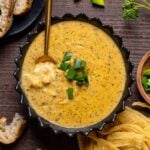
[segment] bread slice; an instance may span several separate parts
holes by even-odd
[[[32,5],[33,1],[34,0],[16,0],[15,6],[14,9],[14,13],[13,11],[14,15],[20,15],[24,14],[29,11]]]
[[[15,1],[13,0],[0,0],[0,38],[4,36],[10,28],[12,24],[13,19],[13,15],[14,5]]]
[[[16,141],[20,136],[24,128],[25,128],[26,122],[23,118],[22,116],[21,116],[17,113],[16,113],[11,123],[8,125],[6,121],[8,120],[4,117],[0,118],[0,142],[4,144],[10,144]]]

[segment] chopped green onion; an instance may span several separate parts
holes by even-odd
[[[142,80],[142,84],[145,88],[147,85],[147,81],[148,81],[147,77],[143,76]]]
[[[70,52],[65,52],[63,59],[62,63],[63,62],[68,61],[71,59],[72,55],[72,53]]]
[[[142,84],[144,89],[146,92],[150,91],[150,79],[149,79],[145,76],[143,76],[142,80]]]
[[[146,87],[148,88],[144,87],[144,89],[147,93],[148,92],[150,91],[150,87]]]
[[[75,79],[77,84],[80,85],[88,85],[89,82],[88,77],[88,73],[84,71],[85,72],[80,72],[77,74]]]
[[[144,69],[144,75],[146,76],[150,76],[150,69],[146,69],[145,71]]]
[[[72,80],[74,79],[76,75],[76,71],[71,67],[70,67],[67,72],[67,79]]]
[[[74,69],[79,69],[80,67],[81,60],[79,59],[75,59],[74,62],[74,66],[73,64]]]
[[[81,68],[85,68],[86,66],[86,62],[82,60],[81,63]]]
[[[85,85],[86,87],[89,83],[88,76],[88,72],[86,70],[86,62],[83,60],[79,59],[75,59],[73,64],[72,66],[71,62],[67,62],[71,60],[72,54],[71,52],[65,52],[63,59],[59,67],[59,69],[65,72],[67,74],[65,74],[67,79],[71,81],[76,81],[76,84],[80,86]],[[73,99],[73,88],[69,88],[67,89],[68,99]]]
[[[66,71],[70,66],[70,64],[68,63],[62,63],[59,68],[60,69],[64,71]]]
[[[78,59],[75,59],[74,62],[74,66],[73,64],[74,69],[81,69],[86,67],[86,62],[82,60]]]
[[[68,88],[67,91],[68,99],[73,99],[73,88]]]
[[[84,79],[84,73],[83,72],[79,72],[78,74],[77,72],[77,76],[76,74],[75,80],[80,80]]]
[[[148,85],[150,88],[150,79],[148,79],[147,83],[147,87]]]
[[[93,4],[95,4],[101,6],[105,6],[105,1],[103,0],[91,0]]]

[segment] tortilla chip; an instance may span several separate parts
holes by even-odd
[[[150,109],[150,105],[146,103],[141,102],[137,101],[139,102],[135,102],[131,105],[134,106],[139,106],[145,108]]]
[[[126,124],[121,124],[113,127],[107,130],[105,130],[99,133],[103,134],[101,135],[106,135],[110,134],[114,132],[122,132],[120,131],[127,132],[133,132],[139,134],[144,134],[144,133],[143,129],[139,126],[138,125],[125,123]]]
[[[88,138],[81,135],[78,135],[78,139],[79,145],[80,150],[119,150],[118,148],[113,145],[113,144],[108,141],[101,138],[99,138],[95,135],[97,134],[91,134]]]
[[[125,124],[126,123],[138,125],[142,128],[144,128],[150,125],[149,124],[147,117],[146,117],[142,114],[136,111],[131,109],[132,108],[126,107],[126,110],[119,114],[117,118],[117,119],[121,124]]]
[[[128,107],[126,107],[125,111],[119,114],[115,122],[106,126],[103,131],[94,132],[90,133],[88,137],[81,136],[78,136],[79,146],[80,146],[80,150],[150,150],[150,118],[149,118],[145,116],[141,113]]]
[[[78,140],[79,148],[81,150],[94,150],[94,145],[97,143],[95,141],[91,140],[91,139],[86,137],[79,134],[78,136]]]
[[[143,145],[142,150],[150,150],[146,144],[144,142]]]
[[[109,135],[108,135],[106,139],[116,146],[116,147],[123,148],[136,148],[137,150],[141,150],[142,145],[143,147],[144,139],[144,135],[137,134],[132,132],[115,132],[113,133]]]

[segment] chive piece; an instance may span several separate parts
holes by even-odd
[[[86,66],[86,62],[82,60],[81,63],[81,68],[85,68]]]
[[[150,69],[146,69],[145,71],[144,69],[144,75],[146,76],[150,76]]]
[[[145,87],[147,87],[147,84],[148,80],[146,76],[143,76],[142,81],[142,85]]]
[[[60,69],[64,71],[66,71],[70,66],[70,64],[68,63],[62,63],[59,68]]]
[[[93,4],[95,4],[101,6],[105,6],[105,1],[103,0],[91,0]]]
[[[146,87],[148,88],[144,87],[144,89],[147,93],[148,92],[150,91],[150,87]]]
[[[88,85],[89,83],[88,76],[88,72],[86,70],[84,73],[84,77],[85,85]]]
[[[67,91],[68,99],[73,99],[73,88],[68,88]]]
[[[75,59],[74,62],[74,66],[73,64],[74,69],[79,69],[80,67],[81,60],[79,59]]]
[[[88,73],[86,71],[84,72],[80,72],[77,74],[75,79],[77,84],[80,85],[88,85],[89,83],[88,77]]]
[[[77,72],[77,76],[76,74],[75,80],[78,80],[76,81],[81,80],[84,78],[84,73],[83,72],[79,72],[78,74]]]
[[[70,52],[65,52],[62,62],[69,61],[71,59],[72,55],[72,53]]]
[[[75,59],[74,62],[74,66],[73,64],[74,69],[81,69],[86,67],[86,62],[82,60],[78,59]]]
[[[149,79],[145,76],[143,76],[142,80],[142,84],[145,91],[148,92],[150,91],[150,84],[149,86],[150,82]]]
[[[148,84],[146,85],[150,87],[150,79],[148,79],[146,84]]]
[[[67,79],[72,80],[74,79],[76,75],[76,71],[71,67],[70,67],[67,72]]]

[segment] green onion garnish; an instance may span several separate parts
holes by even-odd
[[[70,52],[65,52],[62,62],[69,61],[71,59],[72,55],[72,53]]]
[[[81,64],[81,68],[85,68],[86,66],[86,62],[82,60],[80,66]]]
[[[73,99],[73,88],[68,88],[67,91],[68,99]]]
[[[85,72],[80,72],[76,75],[75,79],[77,84],[80,85],[88,85],[89,84],[88,75],[87,71],[83,71]]]
[[[70,66],[70,64],[68,63],[62,63],[59,68],[60,69],[64,71],[66,71]]]
[[[146,76],[150,76],[150,69],[146,69],[146,71],[145,69],[143,74]]]
[[[74,79],[76,75],[76,71],[71,67],[67,70],[67,79],[69,80],[73,80]]]
[[[74,62],[74,66],[73,64],[74,69],[84,69],[86,66],[86,62],[82,60],[78,59],[75,59]]]
[[[148,79],[147,84],[149,87],[150,85],[150,79]]]
[[[145,91],[146,92],[150,92],[150,69],[145,69],[147,70],[144,70],[142,78],[142,84]]]
[[[93,4],[95,4],[101,6],[105,6],[105,1],[103,0],[91,0]]]
[[[89,83],[88,77],[88,73],[86,69],[86,62],[84,60],[78,59],[74,59],[74,61],[73,66],[70,61],[72,56],[72,53],[70,52],[65,52],[63,59],[59,67],[59,69],[65,72],[66,74],[66,78],[70,81],[75,81],[77,85],[81,86],[83,85],[87,86]],[[69,88],[67,89],[68,99],[73,99],[73,88]]]

